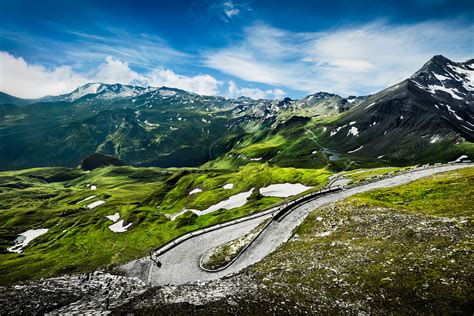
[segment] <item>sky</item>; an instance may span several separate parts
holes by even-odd
[[[243,95],[253,98],[299,98],[321,91],[335,93],[342,96],[371,94],[409,77],[434,55],[441,54],[456,62],[474,58],[474,1],[420,0],[377,1],[337,0],[327,1],[287,0],[225,0],[221,1],[199,0],[129,0],[71,0],[67,1],[35,0],[0,0],[0,91],[23,98],[31,98],[68,93],[88,82],[118,83],[146,86],[165,86],[178,88],[205,95],[220,95],[233,98]]]

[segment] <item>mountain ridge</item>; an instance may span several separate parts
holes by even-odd
[[[8,94],[0,91],[0,94],[10,97],[23,100],[23,102],[47,102],[64,101],[66,100],[72,102],[88,94],[71,97],[71,95],[78,94],[81,90],[84,91],[91,89],[91,94],[96,94],[112,88],[112,90],[116,89],[120,90],[129,89],[135,92],[139,90],[144,93],[160,90],[166,90],[184,92],[184,93],[197,95],[196,93],[176,88],[164,86],[159,87],[151,86],[144,86],[127,84],[113,83],[105,83],[97,81],[91,81],[80,86],[69,93],[58,95],[48,95],[43,97],[31,99],[27,99]],[[410,78],[416,77],[423,72],[426,67],[432,64],[439,65],[447,64],[450,65],[467,65],[470,71],[474,71],[474,59],[469,59],[464,62],[454,62],[442,55],[435,55],[424,64],[422,68],[413,74]],[[339,96],[338,94],[324,91],[320,91],[307,95],[300,99],[292,100],[295,101],[299,101],[313,97],[322,97]],[[200,95],[203,97],[212,97],[225,98],[225,96],[215,95]],[[233,99],[228,97],[229,100],[250,99],[249,97],[241,96]],[[347,100],[350,99],[352,100],[358,98],[357,96],[349,96],[345,98],[341,96],[340,97]],[[135,95],[132,93],[129,95],[125,94],[126,97],[131,97]],[[272,100],[270,99],[251,99],[254,100]],[[4,104],[2,100],[0,97],[0,104]],[[282,97],[281,99],[273,99],[276,100],[282,100],[286,97]],[[471,74],[471,86],[473,80]],[[474,91],[472,87],[470,91]],[[97,88],[94,90],[91,88]]]
[[[89,83],[67,94],[39,103],[16,105],[0,105],[0,149],[7,154],[0,158],[0,169],[14,169],[41,166],[77,166],[81,159],[95,152],[114,156],[128,164],[139,166],[181,167],[202,165],[235,167],[257,159],[284,166],[296,166],[346,168],[355,165],[407,164],[454,160],[463,154],[471,157],[474,153],[474,141],[473,62],[456,63],[442,56],[434,56],[412,76],[373,95],[347,98],[325,92],[311,94],[299,100],[288,98],[276,100],[242,98],[232,99],[216,96],[203,96],[172,88],[152,88],[115,84]]]

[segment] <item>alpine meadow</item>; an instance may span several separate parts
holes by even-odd
[[[386,315],[439,314],[472,315],[474,311],[473,277],[474,255],[474,4],[470,1],[353,1],[179,0],[111,0],[63,1],[0,0],[0,315],[103,315],[280,315],[363,314]]]

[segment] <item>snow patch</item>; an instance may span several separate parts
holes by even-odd
[[[422,85],[417,82],[412,80],[412,82],[420,88],[431,93],[431,94],[436,95],[436,91],[443,91],[451,95],[454,99],[463,100],[463,98],[458,96],[456,93],[460,94],[462,93],[455,88],[448,88],[443,85],[439,86],[440,85],[429,85],[426,87]]]
[[[202,189],[198,188],[197,188],[193,189],[193,190],[189,192],[189,195],[192,195],[193,194],[202,192]]]
[[[124,220],[121,220],[109,226],[109,228],[112,232],[117,233],[119,233],[126,232],[128,228],[133,224],[131,223],[130,223],[125,226],[123,226]]]
[[[87,205],[88,208],[91,209],[92,209],[105,203],[105,201],[104,200],[100,200],[98,201],[97,201]]]
[[[339,126],[336,130],[331,132],[330,135],[331,136],[335,135],[337,133],[343,128],[347,125],[343,125],[345,126]]]
[[[120,216],[120,215],[117,211],[115,214],[106,216],[106,218],[107,218],[112,221],[115,222],[117,222],[119,220]]]
[[[283,183],[281,184],[273,184],[266,187],[262,187],[259,191],[263,196],[282,197],[289,197],[303,192],[307,190],[313,188],[299,183]]]
[[[330,231],[326,231],[324,232],[323,232],[317,235],[320,237],[323,237],[331,235],[332,232]]]
[[[358,148],[347,152],[348,153],[353,153],[358,151],[363,148],[363,145]]]
[[[220,209],[224,209],[229,210],[235,208],[240,207],[246,204],[248,199],[251,195],[254,189],[252,188],[251,190],[233,195],[226,199],[213,205],[202,211],[195,209],[184,209],[176,215],[176,213],[172,218],[172,220],[181,214],[187,211],[191,211],[199,216],[207,214],[216,211]]]
[[[229,184],[225,184],[223,187],[223,189],[233,189],[234,188],[234,184],[232,183],[227,183]]]
[[[365,109],[367,109],[371,107],[376,103],[374,102],[373,102],[367,106],[366,107]]]
[[[190,209],[183,209],[179,212],[172,215],[167,215],[171,220],[175,220],[179,216],[183,214],[188,211],[192,212],[199,216],[207,214],[216,211],[220,209],[224,209],[229,210],[235,208],[240,207],[246,204],[248,199],[251,195],[254,189],[253,187],[251,190],[233,195],[226,199],[211,206],[204,210]]]
[[[437,79],[441,82],[444,80],[448,80],[452,78],[450,78],[433,72],[432,73],[436,78]]]
[[[461,81],[464,88],[468,91],[474,91],[474,70],[473,70],[451,65],[447,65],[458,75],[462,75],[465,77],[463,78],[459,78],[461,76],[455,76],[458,77],[457,79]],[[472,63],[471,66],[472,68]]]
[[[74,92],[70,95],[68,99],[71,101],[74,101],[86,95],[91,94],[97,94],[99,91],[100,93],[99,88],[101,85],[100,83],[95,83],[91,84],[80,87]],[[104,88],[100,89],[103,90],[103,89]]]
[[[444,104],[450,113],[451,113],[459,120],[463,121],[463,119],[457,115],[455,111],[449,106],[451,105],[445,104]]]
[[[468,156],[466,155],[462,155],[453,162],[461,162],[463,160],[468,158]]]
[[[167,97],[173,96],[176,95],[176,92],[171,90],[166,90],[164,89],[159,91],[160,96]]]
[[[144,124],[150,127],[159,127],[160,125],[161,124],[150,123],[147,119],[146,121],[145,119]]]
[[[357,136],[359,135],[359,131],[358,131],[357,127],[354,127],[354,126],[350,128],[347,135],[348,137],[351,133],[353,136]]]
[[[29,230],[22,233],[18,235],[18,236],[15,240],[16,245],[7,249],[8,251],[17,253],[21,253],[24,247],[25,247],[34,239],[48,232],[49,229],[32,229],[34,230]]]
[[[92,196],[87,197],[80,201],[75,204],[80,204],[84,202],[97,197],[96,195],[92,195]]]
[[[464,125],[460,125],[467,129],[474,132],[474,130]]]
[[[440,136],[439,135],[435,135],[430,138],[430,143],[433,143],[431,144],[438,142],[440,140]]]
[[[428,89],[433,95],[437,89],[439,91],[443,91],[451,95],[454,99],[463,100],[463,98],[455,94],[455,92],[460,93],[456,88],[447,88],[443,86],[433,85],[428,85]]]

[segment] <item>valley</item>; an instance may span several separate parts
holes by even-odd
[[[455,62],[436,54],[409,78],[371,95],[345,97],[321,91],[296,100],[287,97],[273,100],[200,95],[180,89],[91,82],[63,95],[24,99],[0,92],[0,304],[10,314],[98,312],[156,314],[238,314],[285,313],[291,307],[295,314],[344,313],[447,313],[455,305],[454,313],[466,314],[473,310],[470,286],[472,255],[474,124],[474,61]],[[216,251],[210,259],[202,257],[212,249]],[[203,263],[217,271],[203,268]]]
[[[254,213],[283,200],[285,198],[257,195],[258,190],[272,183],[301,182],[316,189],[323,187],[331,173],[324,169],[303,169],[271,167],[265,164],[250,164],[235,171],[206,171],[197,169],[175,170],[151,168],[108,167],[86,172],[77,169],[57,168],[46,168],[0,173],[0,207],[4,210],[0,213],[2,224],[2,258],[0,268],[2,274],[1,283],[6,284],[28,279],[33,274],[39,278],[65,273],[91,271],[98,267],[112,266],[146,255],[149,249],[154,248],[185,232]],[[242,205],[228,210],[222,209],[199,216],[190,211],[179,214],[183,209],[205,209],[240,192],[254,189],[253,194],[247,197]],[[36,228],[49,229],[48,233],[32,241],[26,251],[27,255],[9,253],[8,248],[12,246],[17,234]],[[118,214],[119,218],[132,225],[125,234],[112,231],[109,226],[114,223],[108,217]],[[224,189],[225,184],[234,183],[233,189]],[[203,192],[190,193],[198,187]],[[33,247],[39,240],[45,240],[37,247]],[[21,269],[12,269],[20,264]]]
[[[95,312],[107,310],[105,303],[115,312],[130,311],[149,314],[162,313],[204,314],[209,312],[218,313],[284,313],[289,305],[297,313],[315,313],[328,310],[347,313],[364,311],[381,312],[388,311],[411,312],[431,310],[464,313],[470,310],[469,281],[470,249],[469,244],[472,239],[472,167],[463,164],[416,170],[411,177],[408,173],[371,183],[356,194],[344,191],[341,202],[329,197],[301,209],[308,215],[304,220],[296,212],[291,214],[298,227],[285,237],[288,241],[257,263],[227,278],[193,282],[180,285],[163,285],[150,287],[138,279],[101,272],[74,275],[29,282],[17,287],[0,287],[4,306],[14,313],[42,310],[56,313]],[[40,302],[47,295],[56,302],[48,306]],[[167,274],[159,272],[161,268],[155,268],[159,280]],[[404,178],[410,182],[403,186],[398,179]],[[383,189],[369,190],[381,187],[384,181],[389,186]],[[254,247],[268,247],[260,241]],[[164,268],[173,267],[165,262]],[[111,284],[115,291],[109,291]],[[208,240],[215,242],[215,237]]]
[[[0,168],[4,170],[51,166],[76,167],[83,158],[95,152],[116,157],[126,164],[138,167],[195,167],[202,166],[221,169],[235,168],[253,161],[261,161],[281,166],[321,168],[327,166],[337,169],[364,167],[372,167],[453,161],[463,155],[473,157],[474,124],[473,99],[473,60],[458,64],[442,56],[435,56],[410,78],[377,93],[349,100],[333,94],[319,92],[298,101],[287,98],[280,100],[255,100],[243,97],[235,99],[199,95],[176,89],[163,87],[159,88],[95,83],[88,84],[67,95],[30,100],[19,100],[4,95],[0,102],[0,149],[4,154],[0,158]]]

